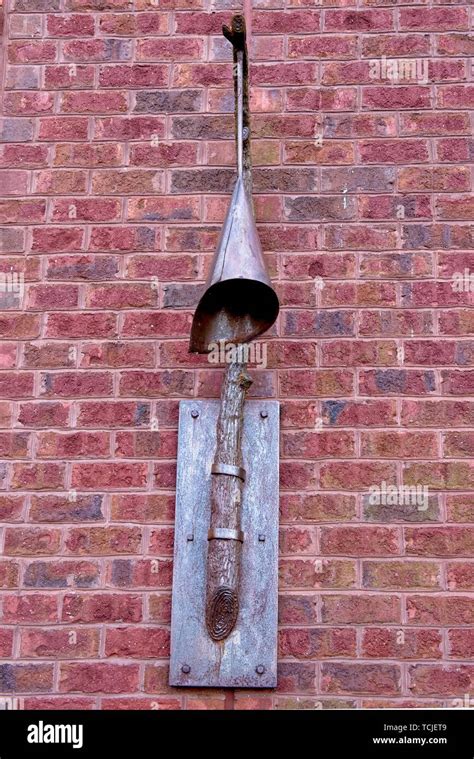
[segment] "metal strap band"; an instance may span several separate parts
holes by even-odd
[[[242,542],[244,541],[244,534],[241,530],[237,530],[225,528],[214,528],[208,530],[208,540],[216,539],[231,540]]]
[[[222,474],[226,475],[235,476],[239,478],[245,483],[246,473],[245,468],[237,466],[221,463],[214,463],[211,468],[211,474]]]

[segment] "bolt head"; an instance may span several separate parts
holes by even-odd
[[[198,418],[199,416],[199,411],[195,409],[194,408],[191,412],[192,419],[193,418]]]
[[[194,540],[194,535],[192,534],[188,534],[187,537],[187,541],[189,542],[193,542]]]
[[[258,665],[255,670],[257,674],[261,675],[264,674],[265,670],[265,667],[262,665]]]
[[[258,537],[259,542],[265,542],[266,537],[265,536],[264,534],[260,533]]]
[[[268,412],[264,410],[263,409],[260,413],[261,418],[264,419],[268,417]]]
[[[183,664],[181,669],[183,674],[189,674],[191,670],[191,668],[189,665],[185,664]]]

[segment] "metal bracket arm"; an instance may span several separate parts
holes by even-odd
[[[237,541],[243,543],[244,539],[244,535],[243,531],[239,530],[232,529],[226,528],[213,528],[208,530],[208,540],[218,539],[227,540],[232,540]]]
[[[243,481],[241,482],[245,482],[246,475],[246,471],[243,467],[217,462],[212,465],[211,470],[211,474],[220,474],[237,477]]]

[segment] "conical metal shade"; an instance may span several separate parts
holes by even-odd
[[[247,342],[269,329],[276,320],[279,310],[279,301],[270,281],[266,268],[249,198],[242,177],[238,177],[204,293],[195,312],[191,331],[190,352],[207,353],[211,350],[210,344],[223,340],[237,344]]]

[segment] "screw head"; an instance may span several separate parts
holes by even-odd
[[[260,413],[260,415],[262,419],[266,419],[268,416],[268,412],[264,410],[263,409]]]
[[[195,409],[194,408],[191,412],[192,419],[193,418],[198,418],[199,416],[199,411]]]
[[[187,674],[189,674],[191,670],[191,668],[188,664],[184,664],[181,669],[182,673]]]
[[[264,534],[260,533],[258,536],[259,543],[260,542],[265,542],[266,537],[265,536]]]
[[[265,667],[262,665],[258,665],[255,670],[257,674],[261,675],[265,673]]]

